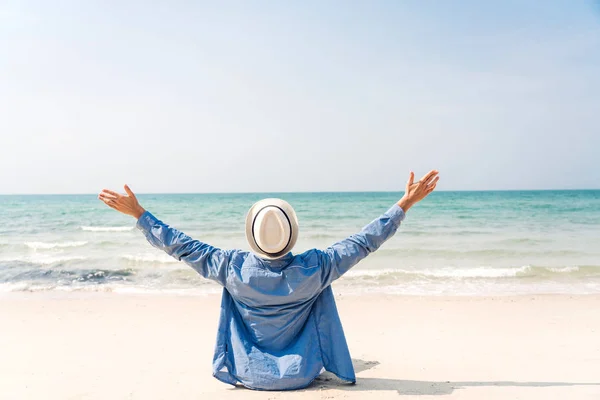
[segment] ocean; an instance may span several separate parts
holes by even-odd
[[[436,192],[410,210],[396,235],[334,284],[334,291],[347,294],[378,293],[412,295],[502,295],[551,293],[584,294],[600,293],[600,190],[582,191],[526,191]],[[51,195],[19,196],[0,196],[0,292],[23,291],[99,291],[145,293],[203,294],[221,292],[217,285],[203,279],[192,269],[150,246],[135,226],[135,220],[108,208],[93,195]],[[293,205],[299,217],[300,235],[294,253],[316,247],[323,248],[357,231],[384,212],[400,198],[402,193],[367,193],[180,194],[139,195],[140,203],[160,219],[195,238],[220,248],[248,248],[244,235],[244,214],[254,202],[265,197],[281,197]]]

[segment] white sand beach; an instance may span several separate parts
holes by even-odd
[[[257,392],[224,384],[211,377],[211,364],[220,300],[218,295],[196,296],[141,295],[106,293],[48,293],[7,293],[0,298],[0,399],[11,399],[352,399],[387,398],[420,399],[600,399],[600,296],[594,296],[452,297],[338,296],[338,305],[357,372],[357,385],[344,385],[326,373],[307,389],[294,392]]]

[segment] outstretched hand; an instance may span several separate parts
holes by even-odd
[[[146,211],[139,203],[135,195],[131,190],[127,184],[123,187],[128,195],[122,195],[116,192],[106,189],[105,189],[99,194],[98,198],[110,207],[122,213],[133,216],[134,218],[139,219],[141,215]]]
[[[414,182],[414,172],[411,172],[406,186],[406,190],[404,195],[398,204],[405,212],[415,204],[423,199],[432,192],[435,188],[439,179],[438,172],[437,170],[433,170],[428,173],[418,182]]]

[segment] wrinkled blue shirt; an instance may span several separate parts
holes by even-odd
[[[151,244],[190,266],[205,278],[213,280],[223,286],[221,310],[213,362],[213,375],[221,381],[234,385],[238,382],[251,389],[274,390],[289,390],[307,387],[324,369],[333,373],[343,380],[354,383],[356,379],[349,351],[330,284],[380,246],[396,232],[405,215],[399,205],[394,205],[383,215],[364,227],[362,231],[339,242],[324,250],[315,249],[296,255],[290,253],[278,260],[265,260],[249,252],[237,250],[222,250],[192,238],[158,220],[147,211],[139,219],[137,225]]]

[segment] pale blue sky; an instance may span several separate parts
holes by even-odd
[[[600,188],[600,5],[593,1],[245,1],[0,1],[0,193],[92,193],[127,182],[138,192],[198,192],[402,190],[410,168],[421,175],[431,168],[440,169],[442,190],[580,188]]]

